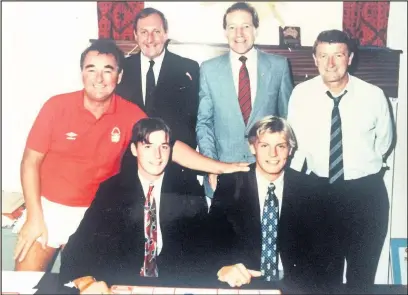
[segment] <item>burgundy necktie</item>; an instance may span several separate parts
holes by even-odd
[[[157,237],[156,214],[156,206],[154,198],[152,192],[154,186],[150,183],[148,192],[145,200],[144,211],[145,238],[145,254],[143,267],[141,268],[140,275],[144,277],[158,277],[158,271],[156,259],[157,253]]]
[[[239,59],[242,63],[239,73],[239,87],[238,96],[240,107],[245,124],[246,125],[248,121],[251,111],[252,108],[251,103],[251,93],[249,76],[248,71],[246,66],[246,62],[247,58],[245,56],[241,56]]]

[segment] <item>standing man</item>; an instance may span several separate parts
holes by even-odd
[[[125,158],[120,173],[101,183],[93,202],[87,211],[77,230],[70,238],[62,254],[60,277],[61,285],[73,281],[81,292],[98,293],[94,288],[99,285],[96,281],[103,281],[109,284],[135,285],[140,277],[153,277],[179,279],[187,279],[199,274],[205,261],[201,260],[204,243],[202,226],[206,225],[207,209],[204,195],[190,194],[190,182],[183,171],[174,170],[172,166],[168,166],[173,143],[171,130],[160,118],[144,118],[134,125],[130,148],[133,159]]]
[[[250,283],[252,277],[262,276],[266,281],[274,281],[283,278],[292,285],[296,284],[302,288],[320,287],[331,282],[331,266],[332,258],[327,250],[330,246],[325,237],[331,231],[326,222],[327,217],[324,213],[321,200],[325,198],[318,177],[303,174],[287,167],[288,160],[296,145],[295,137],[290,126],[283,118],[268,116],[253,125],[248,134],[250,148],[256,159],[255,163],[251,164],[249,173],[237,173],[219,176],[219,179],[210,211],[210,216],[214,241],[214,248],[207,257],[217,257],[211,263],[215,268],[213,275],[217,274],[219,280],[227,283],[232,287]]]
[[[140,52],[127,58],[124,63],[123,79],[116,89],[116,93],[139,106],[150,117],[158,117],[163,119],[172,129],[175,139],[182,141],[194,149],[197,147],[195,129],[197,117],[198,101],[199,66],[197,62],[170,52],[165,48],[168,38],[168,24],[167,20],[162,12],[153,8],[145,8],[136,15],[134,22],[134,36]]]
[[[291,165],[299,171],[306,157],[307,168],[321,177],[326,177],[330,195],[327,200],[332,209],[334,239],[338,240],[337,259],[336,267],[338,279],[341,283],[345,258],[347,262],[347,284],[353,286],[373,284],[377,267],[388,225],[389,203],[386,189],[383,178],[383,167],[386,155],[390,148],[393,136],[392,121],[389,106],[382,90],[377,87],[349,74],[347,71],[354,57],[354,47],[346,33],[338,30],[327,30],[319,34],[313,48],[313,57],[320,75],[295,87],[290,100],[288,118],[295,132],[300,147]]]
[[[21,164],[21,178],[26,210],[14,229],[19,233],[14,255],[16,270],[45,271],[57,250],[64,246],[70,236],[76,229],[82,218],[85,211],[91,203],[100,183],[119,172],[121,157],[129,145],[133,124],[146,116],[138,106],[127,101],[113,93],[122,76],[123,53],[114,42],[107,40],[97,40],[81,54],[80,65],[84,90],[58,95],[51,98],[43,105],[29,133]],[[184,167],[205,171],[209,173],[220,173],[248,169],[242,165],[222,163],[201,155],[189,146],[176,139],[171,159]]]
[[[195,150],[197,146],[195,127],[197,118],[198,100],[199,66],[197,62],[170,52],[165,48],[168,41],[168,24],[167,20],[162,12],[153,8],[145,8],[136,15],[134,22],[134,36],[140,52],[127,58],[124,63],[123,78],[116,91],[120,96],[136,104],[150,117],[158,117],[163,119],[171,128],[175,139],[179,140],[187,144]],[[202,188],[197,179],[197,173],[172,162],[169,164],[181,170],[186,170],[191,179],[195,179],[196,189]],[[124,157],[131,157],[128,149]]]
[[[214,159],[229,162],[238,161],[251,163],[255,161],[255,157],[251,154],[247,141],[247,135],[249,130],[257,120],[267,115],[274,115],[286,118],[289,98],[293,87],[287,59],[278,55],[268,54],[254,48],[255,39],[259,22],[258,13],[247,3],[239,1],[226,10],[223,20],[223,26],[230,50],[227,54],[206,61],[201,65],[200,80],[199,105],[196,130],[199,149],[200,153]],[[212,197],[212,190],[208,185],[208,178],[205,182],[207,196]],[[214,189],[216,182],[216,175],[210,175],[209,180]]]

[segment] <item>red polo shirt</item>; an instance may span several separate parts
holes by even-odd
[[[70,206],[82,206],[89,207],[101,182],[119,172],[121,158],[129,143],[133,126],[137,121],[147,116],[138,106],[116,95],[113,96],[109,109],[98,120],[90,112],[84,108],[84,90],[55,96],[44,103],[31,129],[27,140],[26,147],[39,152],[45,154],[40,173],[41,181],[41,195],[54,202]]]

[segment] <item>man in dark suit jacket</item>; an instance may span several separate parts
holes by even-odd
[[[172,53],[166,49],[168,25],[167,21],[163,13],[153,8],[145,8],[137,14],[134,23],[134,33],[137,44],[140,49],[139,53],[128,57],[124,64],[122,81],[115,90],[117,94],[141,107],[149,117],[158,117],[163,119],[171,128],[174,138],[183,142],[195,149],[197,145],[195,129],[197,119],[199,83],[199,66],[197,62]],[[154,83],[155,87],[149,92],[149,61],[154,61],[153,69]]]
[[[320,179],[300,173],[287,167],[287,160],[296,144],[294,135],[291,128],[283,118],[268,116],[255,123],[249,132],[249,140],[251,152],[256,156],[256,163],[251,164],[249,173],[237,173],[220,176],[217,185],[210,211],[211,222],[214,229],[214,244],[213,253],[214,275],[218,269],[218,279],[232,286],[239,286],[249,283],[252,277],[262,276],[268,281],[268,271],[262,267],[263,251],[263,228],[265,209],[264,204],[269,197],[268,187],[272,182],[279,205],[279,215],[277,223],[277,240],[271,246],[276,246],[278,251],[279,273],[275,279],[284,277],[286,281],[303,288],[308,287],[320,287],[324,284],[330,284],[331,245],[330,236],[330,227],[325,223],[326,217],[321,209],[324,193],[321,189]]]
[[[205,198],[201,191],[194,193],[189,181],[182,172],[167,165],[170,157],[172,142],[169,128],[161,119],[147,118],[139,121],[133,128],[131,150],[134,156],[133,161],[123,160],[121,172],[102,183],[92,204],[86,212],[77,230],[70,238],[63,252],[60,273],[60,283],[74,282],[81,292],[89,288],[86,292],[100,292],[98,283],[94,283],[95,279],[109,284],[131,284],[142,276],[151,276],[181,278],[187,279],[197,273],[202,266],[200,258],[204,241],[200,235],[204,232],[200,230],[207,213]],[[145,228],[151,223],[145,217],[147,207],[154,203],[157,223],[154,227],[157,232],[157,238],[150,240]],[[151,240],[154,244],[154,249],[150,249],[152,261],[156,260],[158,275],[149,273],[145,258],[145,247],[149,245]],[[148,198],[149,185],[153,185],[152,197]]]

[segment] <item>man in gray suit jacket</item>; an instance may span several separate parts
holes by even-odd
[[[245,162],[252,163],[256,160],[250,151],[247,139],[247,133],[255,122],[269,114],[286,118],[289,98],[293,89],[293,85],[287,59],[278,55],[268,54],[254,48],[254,43],[257,29],[259,25],[259,18],[254,8],[245,2],[238,2],[228,8],[224,16],[223,25],[230,49],[229,53],[203,62],[200,69],[200,82],[199,105],[196,130],[199,149],[200,153],[211,158],[227,162]],[[206,195],[211,198],[216,183],[217,175],[210,175],[205,181]]]

